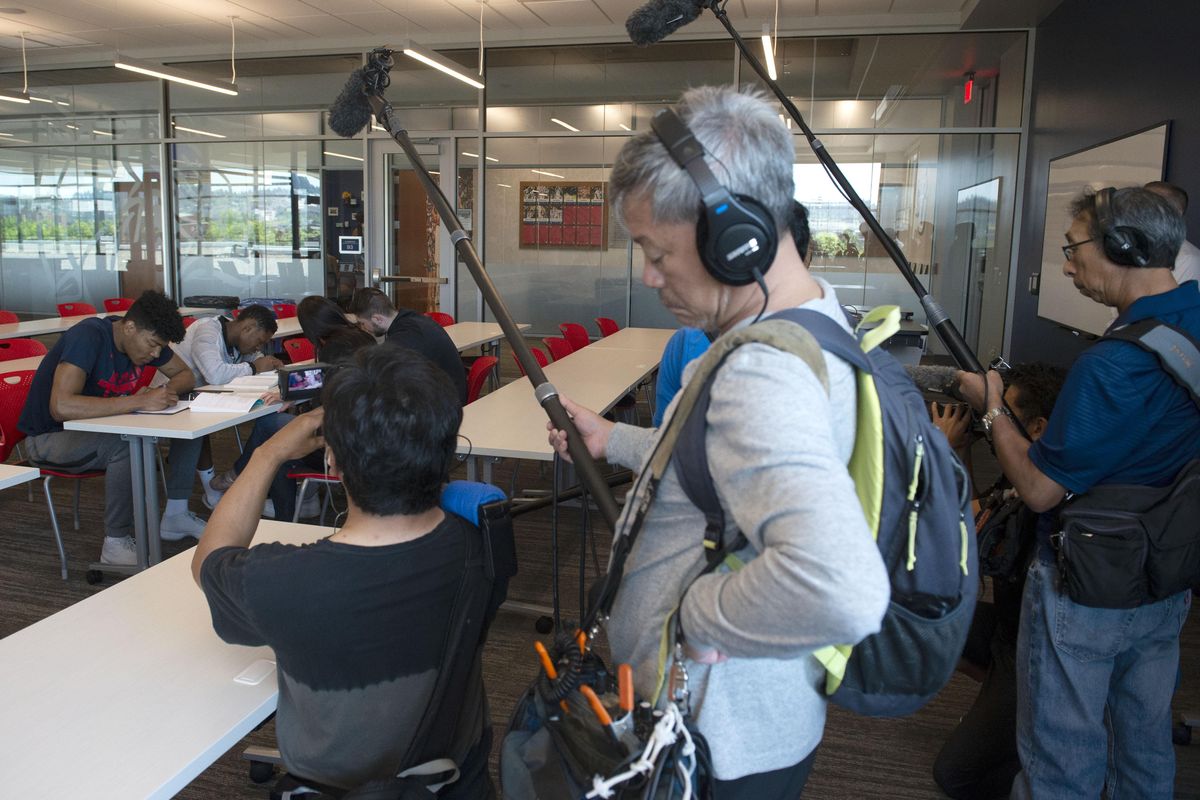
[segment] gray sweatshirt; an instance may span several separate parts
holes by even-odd
[[[245,355],[226,345],[221,316],[210,316],[198,319],[188,327],[183,341],[172,346],[174,350],[194,373],[197,386],[227,384],[236,378],[254,374],[253,361],[263,355],[260,351]]]
[[[683,596],[681,618],[686,640],[693,646],[720,650],[729,660],[712,666],[688,663],[693,716],[711,748],[715,775],[724,780],[790,767],[805,758],[820,742],[825,718],[824,671],[811,653],[824,645],[855,643],[878,630],[891,593],[887,576],[846,468],[854,444],[856,385],[853,369],[825,353],[830,383],[829,394],[802,360],[762,344],[739,347],[725,362],[714,381],[707,418],[706,449],[717,492],[726,514],[728,533],[741,529],[751,545],[739,554],[748,564],[739,571],[722,570],[696,579],[704,567],[703,516],[684,495],[673,467],[667,469],[641,534],[633,547],[607,629],[614,661],[633,665],[638,694],[650,699],[658,685],[660,640],[665,620]],[[607,445],[607,460],[641,470],[657,439],[658,431],[617,424]],[[825,296],[804,305],[846,324],[832,288],[818,278]],[[630,496],[617,528],[624,532],[636,504]],[[684,386],[695,369],[695,361],[684,372]],[[678,397],[667,409],[664,423],[673,415]]]

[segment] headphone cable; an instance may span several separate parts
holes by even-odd
[[[769,303],[769,291],[761,271],[755,267],[752,271],[753,277],[764,294],[764,298],[762,306],[751,324],[756,324],[761,320],[766,310]]]

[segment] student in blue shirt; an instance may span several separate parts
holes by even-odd
[[[1174,790],[1174,755],[1170,735],[1170,704],[1179,657],[1178,635],[1188,610],[1187,591],[1130,609],[1096,608],[1077,604],[1061,589],[1045,525],[1037,557],[1029,572],[1023,599],[1018,647],[1018,749],[1023,770],[1013,784],[1013,797],[1083,798],[1100,796],[1171,797]],[[1030,508],[1041,513],[1055,508],[1070,494],[1081,494],[1100,484],[1167,485],[1200,451],[1200,413],[1189,394],[1162,369],[1155,356],[1126,341],[1103,340],[1082,354],[1072,368],[1042,438],[1032,445],[1021,437],[999,400],[1003,389],[999,374],[960,374],[962,393],[990,425],[995,451],[1004,472]],[[1186,233],[1182,216],[1166,200],[1140,187],[1081,194],[1073,203],[1063,270],[1083,295],[1119,311],[1112,329],[1147,319],[1160,320],[1200,340],[1200,294],[1194,281],[1178,286],[1171,270]],[[1140,267],[1118,239],[1130,241],[1146,263]],[[1097,203],[1107,203],[1110,220],[1102,231]],[[1111,725],[1112,761],[1107,763]]]
[[[184,327],[176,304],[160,292],[146,290],[122,317],[88,318],[67,329],[40,364],[17,426],[25,433],[30,462],[38,466],[76,472],[98,469],[106,470],[105,538],[99,562],[106,564],[132,566],[138,563],[133,538],[133,508],[128,444],[117,435],[64,430],[62,422],[141,411],[156,411],[175,405],[179,396],[193,389],[194,374],[168,344],[184,339]],[[170,380],[163,387],[138,389],[144,367],[154,366]]]

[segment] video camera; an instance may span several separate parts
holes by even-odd
[[[324,386],[327,376],[333,372],[334,365],[323,363],[310,363],[299,365],[289,365],[278,369],[280,400],[288,401],[300,400],[314,397],[320,394]]]

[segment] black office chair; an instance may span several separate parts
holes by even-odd
[[[290,800],[294,797],[399,800],[408,797],[425,797],[458,778],[458,765],[447,754],[464,753],[476,742],[459,742],[459,719],[473,717],[481,706],[486,711],[481,674],[481,656],[490,625],[507,594],[508,581],[518,572],[510,505],[502,490],[489,484],[456,480],[448,484],[441,497],[440,507],[472,522],[481,530],[484,571],[491,587],[487,594],[459,599],[455,605],[459,617],[451,621],[451,630],[459,630],[458,638],[449,636],[436,683],[403,763],[408,766],[394,778],[346,792],[284,773],[271,789],[270,800]],[[278,750],[252,747],[242,753],[250,763],[250,778],[257,783],[265,783],[274,776],[276,766],[282,763]],[[474,657],[461,657],[471,651]]]

